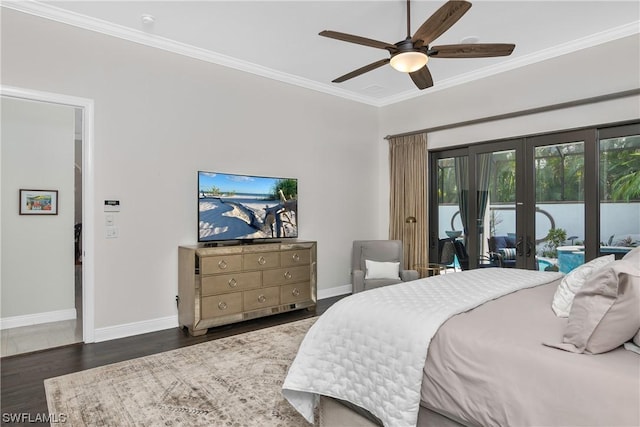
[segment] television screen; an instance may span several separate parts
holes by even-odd
[[[206,242],[226,240],[244,240],[290,238],[298,238],[297,179],[240,175],[198,171],[198,222],[199,242]]]

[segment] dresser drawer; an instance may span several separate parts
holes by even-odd
[[[262,272],[258,271],[253,272],[245,272],[205,276],[202,277],[202,296],[254,288],[261,287]]]
[[[218,295],[204,297],[201,299],[202,303],[201,310],[201,318],[204,319],[238,313],[242,312],[242,295],[241,291],[236,293],[233,293]]]
[[[304,281],[309,281],[310,277],[310,267],[308,266],[292,267],[263,271],[263,286],[278,285],[293,283]]]
[[[280,267],[280,252],[255,252],[257,253],[242,254],[242,265],[244,270],[268,269],[269,268]]]
[[[280,296],[281,304],[287,304],[296,302],[309,300],[311,293],[310,282],[302,282],[304,283],[299,283],[281,286],[280,291],[281,291]]]
[[[238,254],[236,255],[209,256],[200,258],[200,275],[211,274],[240,271],[242,268],[242,255]]]
[[[306,265],[310,264],[311,255],[310,250],[306,249],[299,250],[293,250],[285,251],[281,252],[281,266],[285,267],[301,265]]]
[[[244,310],[248,311],[262,308],[271,307],[279,305],[280,289],[279,287],[270,287],[253,290],[243,292],[244,302]]]

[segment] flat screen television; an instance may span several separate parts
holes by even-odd
[[[298,237],[298,203],[297,178],[269,177],[198,171],[198,243],[209,243],[227,241],[235,241],[274,240]]]

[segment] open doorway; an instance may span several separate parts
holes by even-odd
[[[86,241],[83,220],[88,214],[84,212],[86,183],[83,166],[88,163],[85,151],[86,111],[82,103],[67,103],[22,96],[5,96],[7,92],[23,95],[23,91],[3,88],[2,105],[2,264],[1,273],[2,309],[1,313],[2,345],[2,357],[85,341],[91,343],[93,335],[93,303],[86,295],[87,281],[86,260]],[[42,215],[37,212],[24,212],[20,195],[26,190],[50,190],[56,192],[56,215]]]

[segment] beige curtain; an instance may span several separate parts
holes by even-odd
[[[427,222],[427,158],[427,133],[392,138],[389,140],[390,156],[390,218],[389,239],[394,240],[402,240],[404,244],[404,268],[413,269],[416,264],[427,264],[428,237]]]

